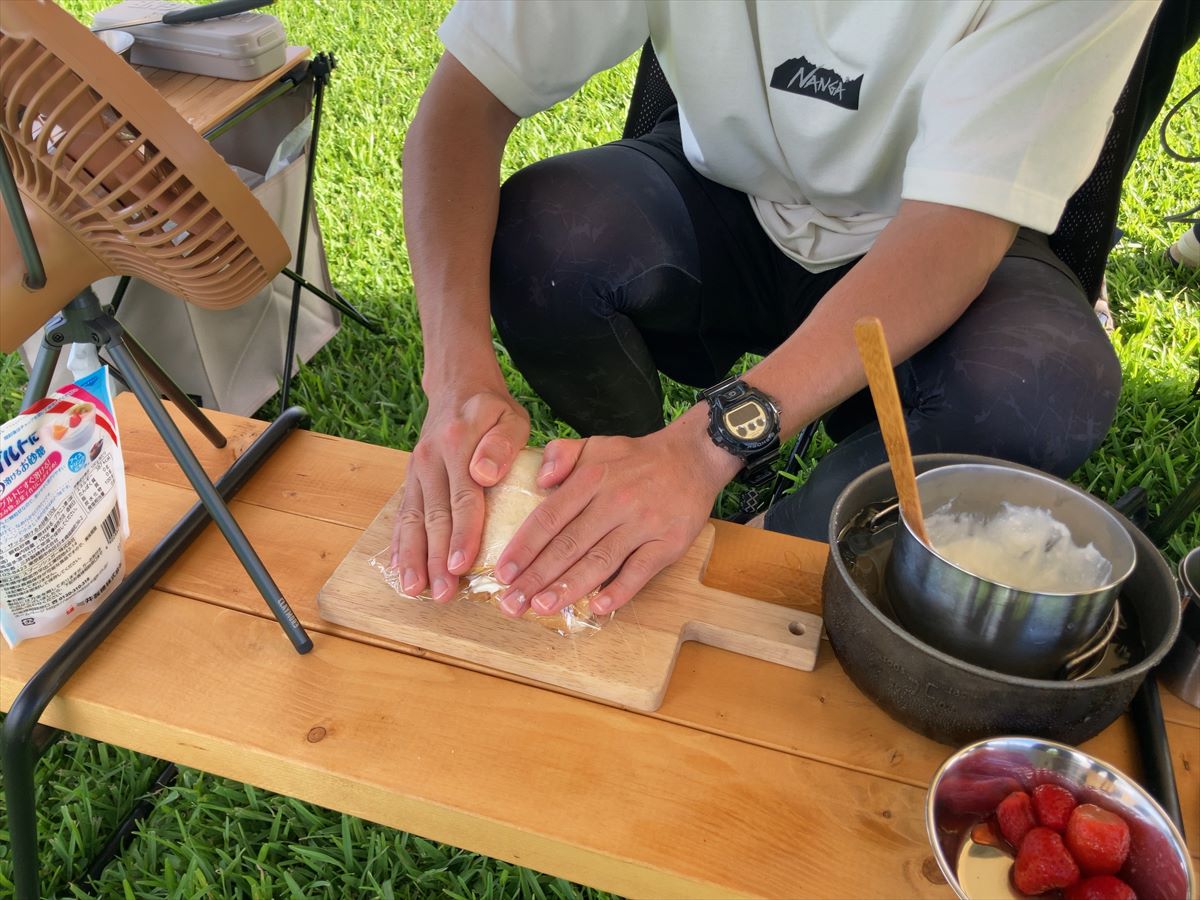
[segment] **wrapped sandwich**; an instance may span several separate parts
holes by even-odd
[[[526,519],[551,492],[537,486],[536,476],[542,462],[542,449],[526,448],[520,452],[506,476],[493,487],[485,489],[485,519],[480,551],[471,568],[460,578],[459,589],[453,602],[464,600],[490,604],[499,612],[499,597],[505,588],[495,577],[495,568],[500,555]],[[564,635],[596,630],[601,626],[588,605],[595,593],[566,607],[554,616],[541,616],[528,609],[523,617]],[[387,583],[403,596],[408,597],[401,588],[397,570],[387,565],[390,551],[384,550],[371,559],[371,566],[381,570]],[[430,600],[430,596],[426,593],[415,599]]]

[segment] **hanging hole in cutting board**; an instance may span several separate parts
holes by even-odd
[[[787,626],[790,633],[796,636],[802,636],[806,633],[806,629],[804,625],[797,621],[793,621]]]

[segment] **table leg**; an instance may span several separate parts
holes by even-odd
[[[309,215],[311,207],[316,158],[321,123],[324,89],[336,64],[333,54],[319,53],[309,67],[314,79],[313,122],[306,164],[306,179],[301,210],[299,240],[297,246],[295,271],[303,278],[304,272]],[[281,389],[281,408],[286,408],[289,401],[298,319],[301,285],[296,281],[293,285]]]

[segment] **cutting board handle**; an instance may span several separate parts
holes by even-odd
[[[702,586],[703,594],[715,605],[703,618],[687,622],[681,631],[681,639],[694,641],[747,656],[803,670],[810,670],[814,667],[822,629],[822,619],[809,613],[762,601],[749,600],[741,595],[720,591]]]
[[[686,557],[659,576],[662,586],[689,597],[689,615],[679,628],[680,642],[691,640],[751,657],[803,670],[814,669],[823,623],[819,616],[789,607],[710,587],[702,582],[715,541],[715,531],[710,523],[705,526]],[[635,599],[631,613],[638,613]]]

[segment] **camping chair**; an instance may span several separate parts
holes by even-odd
[[[1124,176],[1153,117],[1145,114],[1149,106],[1160,109],[1171,80],[1160,76],[1167,67],[1173,74],[1180,54],[1190,46],[1190,40],[1166,40],[1180,30],[1195,30],[1200,17],[1188,18],[1187,0],[1167,0],[1154,20],[1131,70],[1130,76],[1114,109],[1113,121],[1093,171],[1068,202],[1055,232],[1048,237],[1051,249],[1077,277],[1090,304],[1100,296],[1107,259],[1113,242]],[[640,137],[650,131],[663,113],[677,101],[658,61],[650,40],[642,49],[623,133],[625,139]],[[1156,540],[1164,542],[1178,525],[1200,505],[1200,493],[1194,485],[1173,501],[1155,533]],[[778,500],[808,449],[820,420],[808,424],[799,434],[786,464],[776,481],[767,505]],[[1166,523],[1174,523],[1170,532],[1163,533]],[[1148,72],[1158,76],[1145,83]]]
[[[166,394],[210,442],[222,447],[226,439],[103,307],[89,285],[108,275],[137,276],[199,306],[218,310],[236,305],[262,288],[288,261],[290,252],[280,230],[218,154],[125,62],[68,13],[52,3],[0,3],[0,191],[7,214],[0,216],[0,350],[10,352],[47,322],[45,348],[31,376],[27,402],[44,397],[58,346],[87,341],[106,349],[297,650],[305,653],[312,644],[160,400]]]

